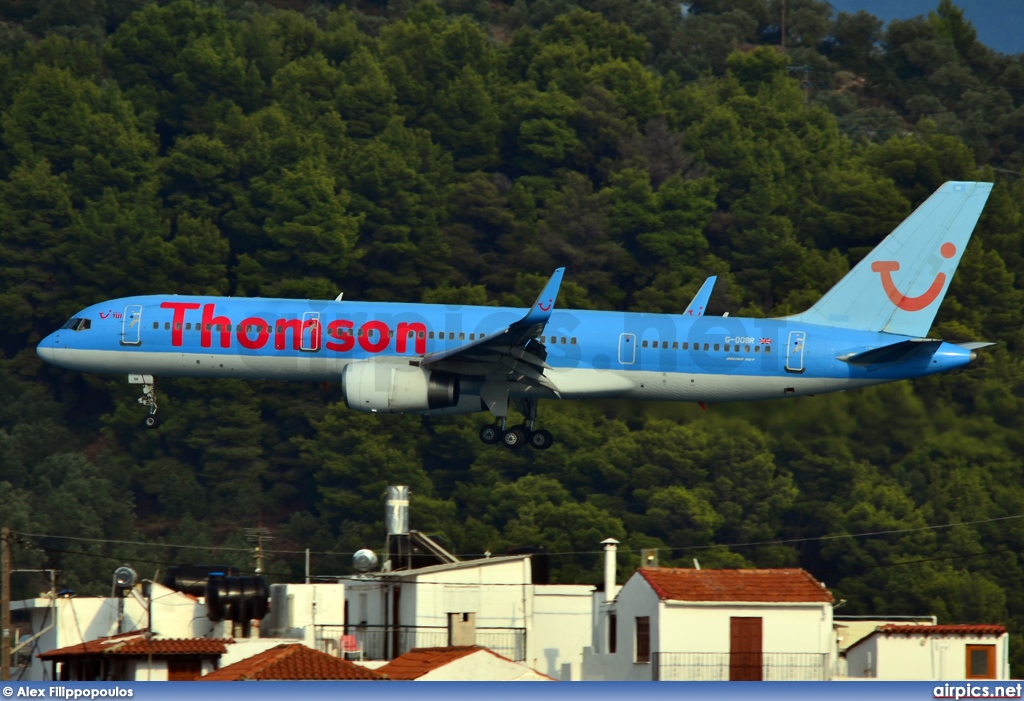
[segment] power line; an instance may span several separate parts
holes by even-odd
[[[837,534],[821,536],[735,543],[724,543],[667,548],[668,550],[684,552],[723,548],[739,548],[834,540],[848,538],[862,538],[937,530],[1024,519],[1024,514],[961,522],[849,534]],[[94,538],[24,533],[20,532],[16,535],[32,538],[49,538],[85,542],[188,549],[251,553],[251,548],[238,547],[201,546]],[[550,556],[603,554],[604,550],[584,550],[580,551],[554,551],[545,553]],[[264,553],[284,555],[304,555],[306,550],[278,550],[264,549]],[[310,551],[310,554],[329,556],[352,556],[353,552],[327,551]],[[133,558],[140,562],[172,565],[177,563]],[[464,553],[465,557],[484,557],[486,553]],[[619,552],[639,553],[641,549],[632,549],[620,548]]]

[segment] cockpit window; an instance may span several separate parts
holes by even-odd
[[[91,328],[91,320],[84,318],[72,318],[60,328],[75,331],[87,330]]]

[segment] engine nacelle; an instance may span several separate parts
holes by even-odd
[[[418,412],[455,407],[459,401],[459,380],[457,376],[440,372],[433,372],[414,366],[368,361],[362,361],[346,364],[342,374],[342,382],[344,401],[349,408],[358,411],[387,413]]]

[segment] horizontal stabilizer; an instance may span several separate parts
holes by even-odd
[[[975,350],[996,345],[994,342],[967,342],[955,344],[968,350]]]
[[[865,366],[896,363],[921,354],[930,355],[942,345],[943,341],[932,339],[914,339],[896,343],[889,345],[860,352],[840,356],[836,358],[853,365]]]

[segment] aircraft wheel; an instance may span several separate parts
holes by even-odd
[[[526,441],[526,434],[522,427],[516,426],[507,430],[503,433],[501,438],[503,445],[507,448],[514,450],[519,450]]]
[[[500,429],[496,425],[488,424],[481,427],[479,431],[479,437],[482,442],[486,444],[497,444],[502,438]]]
[[[530,434],[529,439],[529,443],[534,449],[543,450],[550,448],[553,443],[553,436],[548,430],[539,430]]]
[[[154,429],[159,426],[159,420],[155,414],[151,414],[146,416],[144,420],[144,424],[147,428]]]

